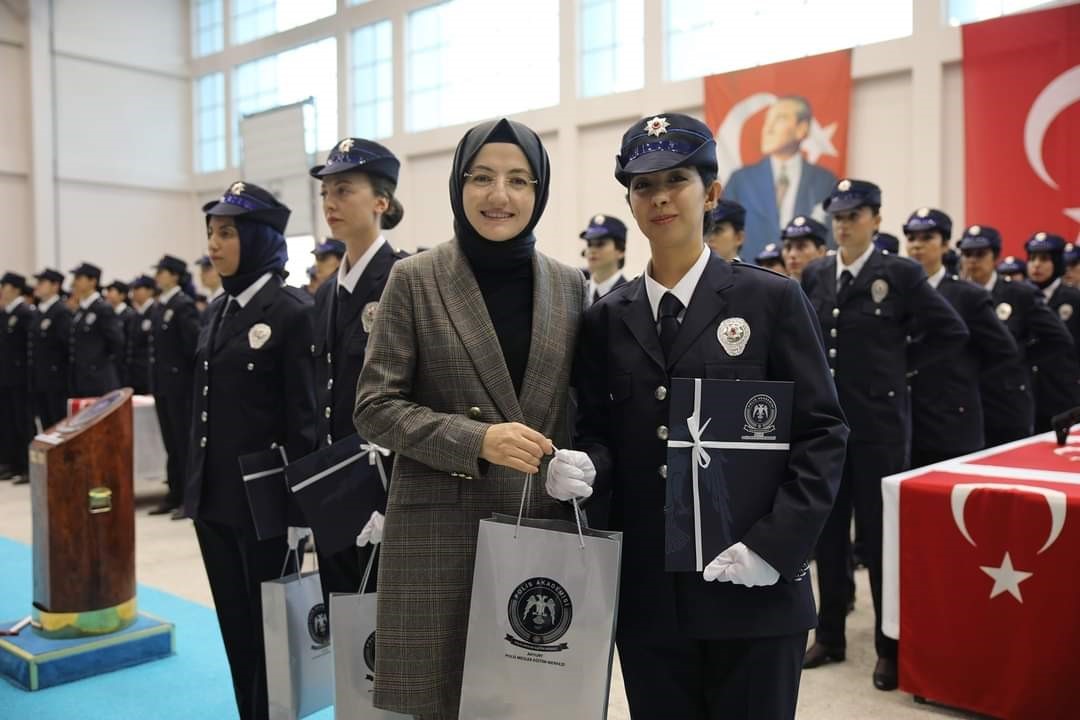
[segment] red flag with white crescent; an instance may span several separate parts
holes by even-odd
[[[1045,230],[1072,239],[1080,232],[1080,113],[1080,4],[1021,14],[968,25],[962,28],[966,167],[966,222],[991,225],[1003,232],[1003,254],[1023,255],[1023,244],[1034,231]]]

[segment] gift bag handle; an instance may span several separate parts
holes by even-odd
[[[369,583],[369,581],[374,565],[376,556],[378,553],[381,543],[374,546],[365,569],[364,575],[358,590],[359,594],[364,594]]]
[[[296,559],[296,573],[298,576],[302,575],[302,571],[303,557],[299,550],[300,545],[304,540],[313,536],[312,531],[308,528],[304,528],[307,534],[298,534],[295,545],[290,540],[279,577],[285,577],[290,557],[295,555]],[[313,553],[314,557],[313,561],[316,572],[318,568],[317,553]]]
[[[531,487],[532,474],[526,474],[519,506],[519,511],[515,528],[514,539],[517,540],[525,507],[527,497]],[[581,549],[585,548],[579,503],[578,498],[573,498],[572,502],[579,541]]]

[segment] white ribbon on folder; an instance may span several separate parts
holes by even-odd
[[[711,463],[711,457],[706,448],[729,450],[789,450],[790,443],[768,442],[740,442],[706,441],[702,437],[712,418],[707,419],[701,424],[701,394],[702,380],[698,378],[694,380],[694,398],[693,415],[686,420],[691,441],[668,440],[668,449],[691,448],[692,489],[693,494],[696,569],[701,572],[704,568],[702,542],[699,475],[698,468],[707,469]]]

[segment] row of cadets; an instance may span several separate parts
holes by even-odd
[[[987,418],[986,439],[990,446],[1049,430],[1051,416],[1080,404],[1080,373],[1074,340],[1062,320],[1048,305],[1044,294],[1038,287],[1027,282],[1011,282],[996,273],[996,262],[1001,253],[1002,239],[999,231],[992,226],[976,224],[965,229],[959,243],[964,277],[988,290],[991,294],[998,317],[1007,325],[1024,357],[1024,372],[1003,389],[1013,394],[1013,401],[1002,405],[1000,414]],[[1032,417],[1015,410],[1024,406],[1023,395],[1030,395],[1034,402]]]
[[[968,331],[952,307],[928,283],[923,268],[905,258],[879,251],[872,242],[881,221],[881,189],[864,180],[842,179],[822,204],[831,217],[838,252],[809,264],[800,281],[817,314],[838,396],[851,429],[841,486],[835,504],[818,541],[817,553],[820,607],[815,642],[806,653],[804,667],[811,668],[846,659],[845,623],[851,590],[849,578],[852,512],[869,572],[875,615],[875,646],[878,658],[873,674],[874,686],[885,691],[897,687],[897,643],[881,632],[882,515],[881,478],[901,471],[907,466],[911,424],[906,377],[952,355],[968,340]]]
[[[622,570],[616,638],[632,717],[694,719],[794,717],[806,634],[816,621],[807,562],[839,485],[847,430],[808,300],[793,281],[746,263],[725,261],[704,244],[703,217],[717,206],[720,194],[713,133],[697,119],[674,113],[638,121],[625,133],[616,163],[616,180],[626,188],[633,217],[650,242],[652,259],[644,275],[617,289],[587,310],[579,344],[577,388],[581,398],[577,451],[558,450],[548,469],[547,492],[559,500],[612,493],[612,527],[623,531]],[[672,377],[795,381],[789,472],[783,483],[763,490],[769,512],[753,518],[739,542],[711,561],[703,573],[673,573],[664,571],[664,513],[670,389]]]
[[[912,430],[911,467],[918,467],[980,450],[986,446],[984,400],[980,385],[1004,385],[1020,366],[1018,345],[997,315],[989,292],[948,272],[941,262],[952,235],[952,219],[940,209],[922,208],[912,214],[903,226],[909,257],[922,265],[930,283],[950,304],[967,326],[970,336],[966,344],[948,357],[911,372]],[[995,396],[1002,394],[995,389]]]
[[[261,720],[268,717],[268,707],[260,583],[281,576],[288,547],[285,536],[264,540],[257,539],[237,458],[282,446],[289,458],[301,458],[315,449],[316,413],[312,348],[313,306],[306,292],[283,284],[287,252],[284,232],[290,211],[267,191],[251,183],[236,182],[217,200],[205,205],[209,257],[221,275],[225,293],[209,307],[210,321],[201,327],[195,356],[193,417],[184,505],[187,516],[192,518],[215,605],[241,720]],[[280,491],[289,508],[289,525],[305,525],[283,482]],[[285,571],[297,572],[291,560]]]
[[[330,153],[325,164],[312,167],[309,174],[320,182],[324,219],[336,237],[315,249],[316,264],[327,269],[332,261],[335,267],[316,291],[314,341],[310,349],[315,365],[315,387],[317,400],[316,435],[319,448],[326,448],[337,441],[357,434],[352,420],[358,380],[379,301],[393,265],[407,254],[393,250],[381,231],[397,226],[405,211],[395,194],[401,162],[389,149],[375,142],[358,138],[345,138]],[[325,608],[330,609],[329,596],[333,592],[356,593],[360,587],[366,566],[380,537],[382,514],[376,509],[369,518],[361,519],[373,546],[347,548],[329,555],[318,542],[317,521],[313,520]],[[343,502],[348,503],[347,491],[351,486],[345,483],[340,490]],[[378,458],[389,469],[393,457]]]

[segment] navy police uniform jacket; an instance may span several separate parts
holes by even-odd
[[[908,374],[955,355],[968,338],[967,328],[946,300],[930,286],[922,267],[908,259],[882,253],[875,249],[842,297],[837,297],[837,257],[831,256],[813,261],[803,272],[801,282],[820,323],[830,367],[851,432],[850,443],[907,444],[910,425],[910,407],[907,395]]]
[[[1050,308],[1055,312],[1065,325],[1073,339],[1079,357],[1080,359],[1080,289],[1066,285],[1059,280],[1057,286],[1047,301]]]
[[[127,381],[136,394],[149,394],[152,388],[151,377],[151,349],[153,325],[152,314],[156,305],[151,305],[142,315],[136,310],[128,319],[126,339],[127,343],[126,348]]]
[[[106,301],[99,297],[85,310],[80,307],[75,313],[72,323],[69,362],[71,379],[70,390],[72,397],[99,397],[121,386],[120,369],[124,351],[124,338],[120,318]]]
[[[358,378],[362,368],[372,320],[391,268],[396,261],[407,255],[396,251],[385,242],[372,257],[351,293],[339,289],[337,273],[321,285],[315,296],[315,340],[311,348],[315,364],[315,383],[318,405],[318,421],[317,438],[319,447],[327,447],[335,441],[356,433],[352,419]]]
[[[839,488],[848,433],[808,302],[795,282],[755,266],[727,263],[713,253],[687,307],[669,361],[665,361],[643,276],[609,293],[586,312],[574,375],[580,404],[576,445],[590,456],[597,470],[595,493],[611,493],[611,527],[624,532],[618,633],[703,638],[755,637],[803,632],[815,625],[816,617],[807,563]],[[771,513],[745,521],[737,537],[779,571],[781,578],[773,587],[749,588],[724,582],[705,583],[700,573],[665,572],[665,519],[666,438],[669,419],[668,387],[672,378],[780,380],[795,382],[789,467],[786,478],[770,491],[776,493]],[[751,330],[743,353],[731,356],[717,339],[720,322],[731,317],[743,318]]]
[[[29,349],[28,343],[37,314],[34,307],[22,301],[9,314],[5,308],[0,308],[0,376],[0,387],[18,387],[27,388],[29,384],[29,373],[28,369]]]
[[[123,340],[122,351],[116,359],[121,386],[131,386],[132,382],[130,374],[129,362],[130,358],[130,328],[133,316],[138,314],[129,306],[125,305],[124,309],[118,312],[113,307],[113,311],[118,319]]]
[[[155,303],[147,312],[152,321],[152,382],[155,395],[177,397],[191,392],[194,357],[199,336],[199,312],[193,300],[180,290],[165,304]]]
[[[965,345],[949,356],[915,371],[911,379],[913,447],[925,453],[954,457],[981,449],[985,446],[983,407],[979,383],[984,377],[993,382],[1005,368],[1018,366],[1019,353],[1017,345],[1006,327],[998,318],[989,292],[947,273],[942,278],[937,289],[962,319],[971,337]]]
[[[30,339],[31,349],[31,386],[33,391],[41,393],[66,393],[69,385],[68,369],[72,313],[62,300],[57,300],[44,312],[35,313]]]
[[[200,332],[195,361],[193,417],[188,477],[184,495],[185,511],[190,518],[206,520],[255,533],[238,462],[239,456],[283,446],[289,459],[303,457],[315,449],[315,411],[314,374],[311,350],[313,321],[311,299],[301,290],[283,285],[279,277],[272,277],[243,308],[222,323],[228,296],[219,297],[211,306],[212,320]],[[290,499],[290,525],[305,525]],[[280,490],[287,498],[288,492],[283,482]]]

